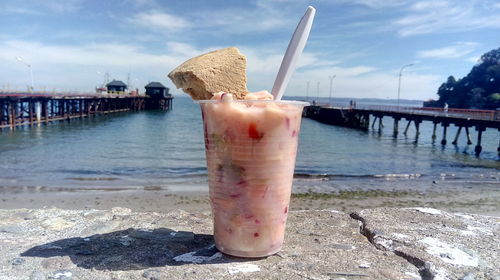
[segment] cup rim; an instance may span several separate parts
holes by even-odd
[[[237,100],[234,100],[226,102],[229,103],[233,102],[238,103],[244,103],[242,104],[249,103],[259,103],[263,104],[270,103],[278,103],[295,105],[300,106],[309,106],[310,104],[311,103],[305,101],[287,100]],[[195,103],[200,104],[209,104],[226,103],[220,100],[194,100]]]

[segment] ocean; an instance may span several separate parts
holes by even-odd
[[[0,130],[0,188],[64,190],[70,188],[81,190],[103,189],[166,188],[173,190],[198,190],[207,188],[202,122],[199,107],[187,97],[176,96],[172,110],[167,112],[151,111],[123,113],[32,127],[24,127],[14,130]],[[432,124],[425,121],[421,126],[421,133],[417,140],[413,125],[405,137],[402,133],[406,122],[400,121],[400,134],[396,139],[392,135],[392,119],[386,117],[382,131],[376,129],[365,131],[327,125],[308,119],[303,119],[298,152],[294,187],[296,192],[309,191],[329,192],[345,189],[415,189],[434,188],[436,180],[452,180],[458,184],[447,184],[447,188],[463,188],[483,182],[496,183],[500,180],[500,162],[497,153],[499,131],[488,129],[483,134],[483,152],[478,158],[473,154],[477,131],[471,131],[474,144],[468,146],[463,131],[457,146],[440,144],[442,128],[439,128],[436,143],[431,142]],[[448,143],[452,142],[456,128],[451,126],[448,130]],[[418,106],[414,101],[400,105]],[[346,102],[344,98],[333,102]],[[362,100],[357,100],[358,105],[363,105]]]

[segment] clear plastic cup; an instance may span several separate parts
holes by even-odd
[[[291,192],[302,112],[304,106],[309,103],[294,101],[253,101],[239,100],[227,102],[207,100],[199,102],[203,116],[209,184],[209,191],[214,223],[214,236],[216,247],[222,252],[230,255],[242,257],[261,257],[274,254],[282,248]]]

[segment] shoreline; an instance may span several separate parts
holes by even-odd
[[[452,212],[461,212],[500,217],[500,182],[480,182],[482,183],[447,181],[435,183],[418,180],[405,180],[393,181],[387,180],[367,181],[361,180],[354,182],[346,183],[352,188],[346,188],[343,181],[327,182],[314,180],[305,182],[294,182],[290,206],[290,210],[319,210],[328,209],[349,212],[358,211],[362,209],[382,207],[429,207]],[[126,207],[135,211],[150,212],[166,212],[177,209],[193,212],[210,212],[208,193],[208,187],[204,185],[177,185],[170,187],[155,186],[100,188],[91,187],[87,188],[14,187],[0,187],[0,209],[11,209],[22,208],[37,209],[51,207],[76,210],[89,209],[110,209],[114,207]],[[327,192],[322,184],[329,184],[331,188]]]

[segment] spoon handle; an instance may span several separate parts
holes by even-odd
[[[296,28],[287,48],[286,52],[284,56],[271,93],[276,101],[281,99],[292,75],[295,69],[295,66],[304,48],[308,38],[316,11],[314,7],[309,6],[301,20]]]

